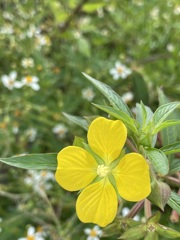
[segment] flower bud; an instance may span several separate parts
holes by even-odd
[[[165,206],[169,198],[171,193],[171,189],[170,188],[168,184],[167,186],[167,184],[163,182],[155,181],[154,183],[153,181],[151,188],[151,192],[149,196],[148,195],[148,199],[156,205],[162,210],[164,210],[164,206]]]

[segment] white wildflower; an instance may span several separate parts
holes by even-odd
[[[128,68],[120,62],[118,60],[115,64],[115,68],[113,68],[110,70],[110,74],[112,75],[114,80],[118,80],[120,78],[124,79],[128,77],[132,72],[131,69]]]
[[[49,37],[48,36],[44,36],[40,34],[37,34],[36,37],[37,48],[39,48],[39,49],[43,46],[50,46],[51,43]]]
[[[88,235],[87,240],[99,240],[102,234],[102,230],[100,229],[98,225],[95,225],[92,229],[88,228],[87,227],[84,231],[84,233]]]
[[[40,34],[40,29],[35,27],[34,25],[30,25],[29,29],[27,30],[26,35],[28,38],[31,38],[36,36]]]
[[[82,97],[87,100],[90,101],[92,101],[95,96],[95,94],[92,88],[90,87],[83,89],[82,92]]]
[[[174,52],[175,48],[173,44],[170,43],[166,45],[168,46],[166,47],[169,52]]]
[[[55,180],[54,175],[52,172],[48,171],[43,171],[29,170],[27,171],[27,175],[24,179],[24,182],[28,185],[33,187],[34,191],[38,192],[42,189],[48,190],[52,188],[52,186],[51,182]]]
[[[14,17],[12,13],[8,12],[3,12],[3,14],[2,14],[4,19],[13,20]]]
[[[33,142],[36,138],[37,134],[37,130],[34,128],[30,128],[26,130],[25,134],[28,138],[29,143],[30,142]]]
[[[1,78],[3,85],[9,89],[9,90],[13,90],[15,88],[21,88],[23,85],[23,83],[19,81],[16,81],[17,73],[16,71],[12,71],[9,75],[9,76],[7,75],[3,75]]]
[[[40,230],[41,231],[36,231],[34,227],[32,226],[30,226],[27,231],[27,236],[23,238],[19,238],[18,240],[45,240],[45,238],[43,236],[46,234]]]
[[[19,127],[17,126],[13,126],[12,129],[13,134],[16,134],[14,135],[18,134],[19,130]]]
[[[34,67],[34,60],[31,58],[24,58],[23,60],[22,58],[21,65],[25,68],[30,68]]]
[[[68,129],[63,125],[65,124],[58,124],[52,129],[53,133],[55,133],[58,137],[63,138],[65,138],[66,134],[68,131]]]
[[[27,76],[22,79],[22,83],[25,85],[30,86],[33,90],[38,91],[40,89],[40,85],[38,83],[39,80],[38,77],[34,76],[31,76],[29,75]]]
[[[154,7],[150,12],[150,17],[153,19],[157,19],[159,16],[159,9],[156,7]]]
[[[73,34],[76,39],[79,39],[82,35],[83,34],[79,31],[75,31],[74,34]]]
[[[131,92],[128,92],[122,95],[122,100],[126,103],[127,103],[133,100],[134,96],[135,95]]]
[[[177,15],[179,15],[180,13],[180,5],[178,6],[176,6],[174,10],[174,14]]]
[[[13,34],[14,31],[12,25],[8,24],[6,24],[6,25],[0,28],[0,34],[10,35]]]

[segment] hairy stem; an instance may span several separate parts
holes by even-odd
[[[145,199],[144,204],[144,211],[146,219],[148,219],[152,216],[151,203],[148,199]]]
[[[144,204],[144,200],[137,202],[131,209],[127,215],[126,216],[126,217],[131,218],[132,218],[142,209]]]

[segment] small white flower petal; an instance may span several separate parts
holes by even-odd
[[[12,71],[9,76],[11,80],[15,80],[17,76],[17,72],[16,71]]]
[[[31,83],[30,86],[33,90],[38,91],[40,88],[39,84],[35,83]]]
[[[39,78],[35,76],[32,77],[32,82],[36,83],[37,82],[39,81]]]
[[[122,210],[122,216],[125,216],[129,213],[130,209],[126,207],[125,206]]]
[[[115,64],[115,68],[118,68],[123,66],[120,61],[116,61]]]
[[[29,227],[27,232],[28,236],[34,236],[35,232],[35,228],[31,226]]]
[[[15,81],[14,83],[14,87],[17,88],[21,88],[24,84],[21,82]]]
[[[7,75],[3,75],[1,78],[1,79],[4,85],[5,84],[8,82],[9,78]]]
[[[86,228],[85,230],[84,228],[84,233],[88,235],[91,233],[91,229],[90,228]]]

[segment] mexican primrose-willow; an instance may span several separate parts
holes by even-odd
[[[81,190],[76,203],[76,211],[80,220],[85,223],[92,222],[102,227],[107,225],[112,222],[116,215],[118,204],[118,195],[128,201],[139,201],[147,197],[151,191],[150,186],[149,166],[143,156],[137,153],[130,153],[125,155],[118,161],[118,157],[119,157],[127,137],[127,130],[124,124],[119,120],[110,120],[102,117],[98,117],[90,124],[87,137],[90,148],[96,154],[92,154],[88,151],[80,147],[74,146],[68,146],[61,150],[58,155],[58,164],[56,172],[56,181],[65,189],[71,191]],[[98,162],[96,156],[101,159],[101,163]]]

